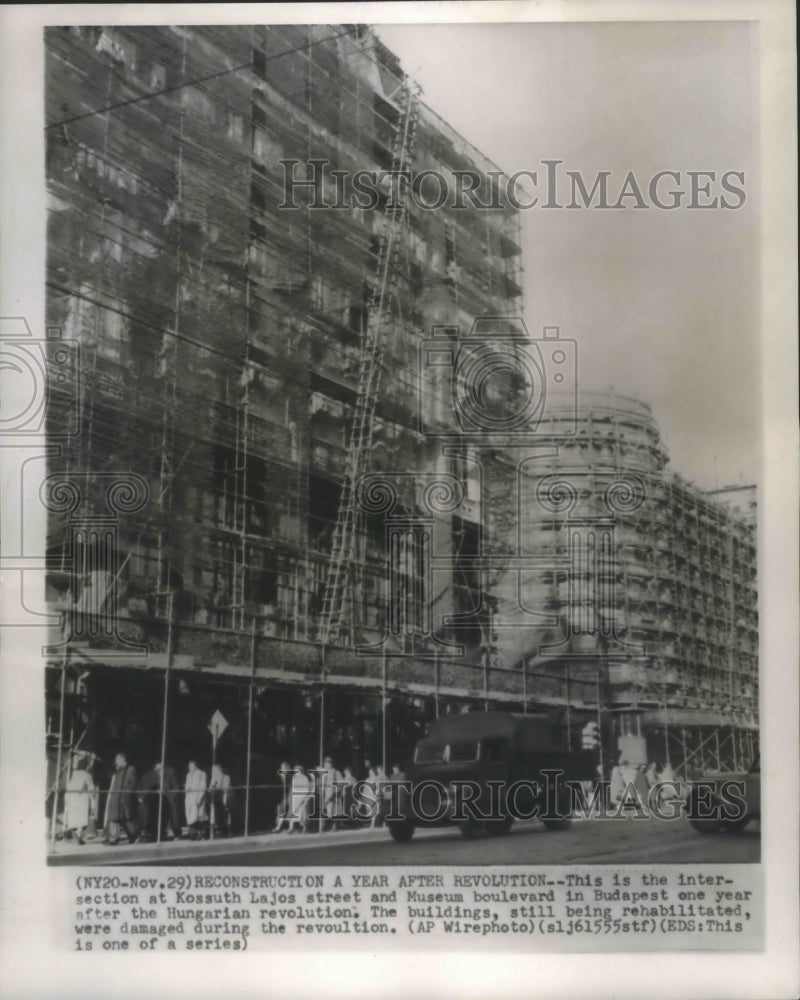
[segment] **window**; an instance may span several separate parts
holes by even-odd
[[[122,244],[119,239],[112,236],[106,236],[102,238],[102,249],[104,257],[119,262],[122,260],[123,252]]]
[[[470,762],[478,760],[478,743],[473,741],[468,742],[462,742],[449,744],[448,762]]]
[[[454,265],[456,260],[455,245],[455,235],[453,223],[445,222],[444,245],[445,262],[446,266]]]
[[[263,569],[256,565],[248,567],[245,588],[245,599],[264,605],[270,605],[274,607],[277,602],[278,594],[277,576],[271,569]]]
[[[416,763],[426,764],[433,763],[440,763],[445,761],[448,748],[446,744],[437,744],[423,741],[416,747],[414,759]]]
[[[414,762],[426,764],[438,763],[473,762],[477,760],[479,746],[476,741],[467,741],[448,744],[441,744],[423,741],[416,747]]]
[[[258,161],[267,165],[276,166],[284,156],[283,148],[273,135],[262,128],[254,127],[252,133],[252,154]]]
[[[316,275],[312,278],[311,289],[311,307],[316,310],[334,313],[345,318],[345,310],[349,303],[349,297],[347,292],[320,275]]]
[[[131,70],[136,70],[136,47],[130,42],[110,33],[104,28],[95,46],[96,51],[108,53],[114,62],[121,63]]]
[[[164,66],[158,62],[154,62],[151,67],[149,80],[150,90],[157,91],[163,89],[166,85],[166,70]]]
[[[267,255],[266,248],[263,244],[252,242],[249,248],[249,260],[251,268],[254,273],[262,276],[266,273],[268,256]]]
[[[413,230],[409,230],[408,235],[408,241],[409,249],[418,263],[425,264],[427,257],[427,244],[419,234]]]
[[[187,86],[181,92],[181,100],[182,106],[188,109],[193,115],[210,122],[216,118],[214,104],[205,91],[198,86],[191,87]]]
[[[252,57],[253,61],[253,73],[263,79],[266,79],[266,55],[264,51],[254,48]]]
[[[120,346],[124,338],[124,318],[118,313],[111,310],[102,310],[102,327],[97,340],[97,350],[100,355],[115,362],[120,359]]]
[[[477,504],[481,498],[481,464],[474,446],[468,444],[466,455],[457,459],[460,467],[457,474],[463,481],[466,487],[467,500]]]
[[[241,142],[243,138],[243,119],[241,114],[228,111],[228,125],[227,134],[230,139],[236,142]]]

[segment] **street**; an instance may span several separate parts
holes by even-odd
[[[99,863],[202,865],[206,866],[348,866],[529,864],[533,865],[562,864],[751,863],[760,861],[760,828],[757,822],[742,833],[697,834],[685,821],[631,820],[576,820],[567,831],[548,831],[537,821],[519,822],[507,836],[466,839],[453,827],[417,831],[411,843],[397,845],[385,830],[349,831],[343,833],[266,835],[260,843],[258,837],[244,841],[175,845],[168,855],[130,860],[112,855]]]

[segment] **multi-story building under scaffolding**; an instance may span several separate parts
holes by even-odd
[[[49,466],[48,598],[64,619],[47,661],[48,733],[54,776],[86,752],[108,762],[119,745],[141,766],[210,754],[209,719],[218,709],[229,723],[219,747],[237,784],[246,786],[250,821],[260,823],[271,799],[249,791],[270,783],[280,760],[400,763],[435,715],[483,707],[547,711],[572,741],[588,718],[601,718],[609,760],[620,737],[644,737],[645,749],[690,772],[715,751],[718,763],[736,763],[751,752],[757,699],[753,526],[713,497],[667,475],[658,430],[646,406],[613,396],[572,401],[565,426],[555,403],[535,416],[535,442],[524,446],[491,421],[475,435],[452,433],[458,343],[482,316],[523,351],[519,224],[512,206],[437,203],[467,177],[494,191],[508,179],[433,112],[371,29],[353,25],[159,28],[56,28],[47,30],[48,322],[74,350],[70,392],[52,380],[50,429],[75,428]],[[577,487],[566,509],[549,487],[557,474]],[[358,170],[378,179],[360,200],[349,186]],[[639,501],[607,505],[619,488],[643,491]],[[432,183],[410,199],[405,173]]]

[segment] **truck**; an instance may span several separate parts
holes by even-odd
[[[384,792],[384,820],[391,837],[397,842],[409,842],[418,827],[455,824],[466,838],[482,831],[490,835],[507,834],[516,819],[539,817],[549,831],[569,828],[574,788],[566,783],[593,782],[598,778],[598,751],[565,749],[566,736],[546,713],[520,715],[496,710],[444,716],[432,721],[426,736],[415,745],[413,759],[397,789],[387,786]]]

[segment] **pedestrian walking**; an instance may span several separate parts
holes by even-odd
[[[81,759],[77,763],[74,771],[68,780],[65,793],[64,826],[64,835],[66,839],[71,839],[74,831],[77,832],[77,840],[82,846],[85,842],[84,835],[93,815],[93,807],[95,802],[96,788],[88,770],[88,763],[87,759]]]
[[[161,773],[161,760],[155,763],[154,768],[160,780],[159,785],[162,797],[162,823],[170,833],[172,838],[179,838],[181,834],[181,826],[179,810],[179,794],[180,788],[175,769],[166,762],[163,771],[163,779]]]
[[[184,800],[189,839],[202,839],[207,818],[206,802],[207,796],[207,780],[205,772],[198,768],[195,759],[189,759],[185,783],[185,793]]]
[[[119,844],[120,828],[124,829],[130,843],[135,843],[138,835],[137,822],[138,805],[137,790],[138,781],[136,769],[127,762],[126,753],[121,751],[115,756],[115,769],[108,792],[104,825],[106,842],[112,845]]]
[[[375,793],[375,806],[371,826],[376,826],[380,827],[384,825],[384,796],[387,780],[387,776],[384,767],[378,766],[375,773],[374,787]]]
[[[279,774],[281,781],[283,794],[276,813],[276,822],[272,832],[277,833],[281,832],[285,823],[290,823],[292,810],[291,802],[292,779],[294,772],[292,766],[287,762],[282,762],[279,769]]]
[[[212,766],[211,779],[209,787],[211,804],[211,822],[215,835],[230,836],[232,824],[232,802],[231,779],[224,764],[220,762]]]
[[[379,783],[379,769],[370,766],[365,783],[365,788],[367,791],[367,795],[371,801],[368,807],[368,817],[371,829],[377,825],[380,812],[379,805],[379,796],[380,792]]]
[[[625,783],[621,764],[617,764],[613,768],[610,775],[610,782],[609,795],[612,805],[616,805],[621,800],[625,787]]]
[[[314,786],[302,763],[296,763],[294,769],[291,790],[291,813],[289,821],[289,834],[298,830],[306,833],[309,815],[314,796]]]
[[[343,781],[342,774],[334,767],[332,758],[326,757],[323,762],[323,766],[318,775],[318,780],[320,811],[319,830],[323,832],[336,826],[341,817],[340,794],[340,788]]]
[[[675,773],[669,761],[664,766],[658,778],[658,799],[659,807],[663,807],[669,803],[673,803],[677,800],[683,801],[684,796],[684,792],[680,782],[676,777]]]
[[[354,789],[357,784],[357,780],[354,773],[350,767],[344,767],[343,780],[342,808],[344,817],[344,821],[347,825],[351,825],[355,819],[354,810],[355,806],[354,801]]]
[[[154,766],[144,773],[139,783],[139,803],[138,820],[140,841],[147,841],[156,839],[156,832],[158,809],[158,793],[160,778]]]
[[[641,810],[648,813],[649,796],[650,786],[648,782],[646,765],[642,763],[637,766],[634,782],[634,787],[637,803]]]
[[[163,779],[160,760],[156,760],[152,768],[145,773],[141,780],[139,788],[140,792],[139,818],[140,840],[159,840],[158,820],[161,811],[161,834],[169,833],[169,839],[179,837],[181,830],[178,813],[177,797],[179,789],[177,778],[174,770],[169,764],[165,765]]]

